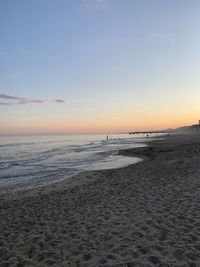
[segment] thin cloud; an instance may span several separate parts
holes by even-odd
[[[0,94],[0,98],[7,99],[11,99],[14,100],[12,99],[16,100],[20,99],[20,98],[8,95],[2,94]]]
[[[64,103],[65,101],[61,99],[57,99],[55,100],[54,101],[54,102],[59,103]]]
[[[0,105],[12,105],[12,103],[10,103],[0,102]]]
[[[21,97],[18,97],[4,94],[0,94],[0,99],[2,99],[6,101],[4,102],[0,102],[0,105],[15,105],[32,104],[39,104],[52,103],[56,103],[60,104],[66,102],[62,99],[46,100],[37,99],[33,99]],[[7,102],[8,100],[11,101],[11,100],[14,102]]]

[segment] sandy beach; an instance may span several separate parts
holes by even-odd
[[[163,140],[150,142],[148,147],[132,149],[120,152],[121,154],[143,158],[144,161],[125,168],[109,170],[88,172],[45,187],[14,193],[0,194],[0,267],[13,266],[56,266],[60,267],[69,266],[116,266],[120,267],[143,266],[200,266],[200,135],[169,136]]]

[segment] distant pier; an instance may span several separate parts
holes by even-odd
[[[167,134],[171,132],[172,131],[168,130],[170,131],[164,130],[160,131],[141,131],[129,132],[129,136],[130,135],[134,134],[132,135],[139,134],[160,134],[158,133],[163,134]]]

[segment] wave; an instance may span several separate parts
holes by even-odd
[[[41,142],[41,138],[32,143],[30,138],[27,143],[23,141],[27,140],[17,139],[11,141],[21,141],[23,142],[6,143],[0,145],[3,149],[0,158],[0,189],[5,185],[23,184],[25,183],[30,185],[34,183],[34,187],[38,183],[52,180],[52,182],[78,173],[83,171],[121,167],[130,164],[134,163],[134,159],[117,156],[117,150],[139,146],[143,146],[143,143],[137,144],[131,139],[111,139],[108,141],[105,140],[105,136],[98,137],[94,136],[92,140],[81,136],[79,140],[76,135],[73,141],[65,140],[45,140]]]
[[[48,141],[44,141],[28,142],[24,142],[10,143],[0,144],[0,148],[9,147],[23,146],[38,145],[45,144],[58,143],[58,141],[56,140],[52,140]],[[60,142],[69,142],[72,140],[68,139],[63,140],[59,141]]]

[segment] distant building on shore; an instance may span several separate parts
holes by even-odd
[[[172,128],[163,130],[155,131],[141,131],[129,132],[129,135],[136,134],[145,134],[146,136],[150,134],[161,133],[159,134],[180,133],[182,134],[187,133],[200,133],[200,120],[198,120],[198,123],[193,125],[187,126],[183,126],[178,128],[172,129],[170,129]]]
[[[198,132],[199,134],[200,130],[200,121],[199,119],[198,123],[190,126],[178,127],[180,128],[175,129],[175,132],[188,133],[196,133]]]

